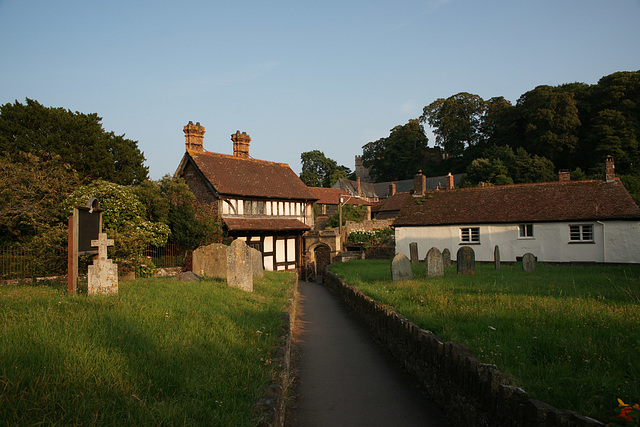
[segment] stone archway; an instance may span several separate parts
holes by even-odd
[[[326,267],[331,264],[331,249],[328,245],[324,244],[318,244],[314,249],[314,254],[316,274],[323,276]]]
[[[333,230],[327,230],[319,231],[316,230],[305,233],[304,237],[305,247],[304,255],[305,263],[305,280],[311,279],[323,275],[324,270],[327,265],[331,264],[338,253],[339,242],[340,242],[338,234]]]

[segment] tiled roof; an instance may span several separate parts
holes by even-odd
[[[376,205],[372,208],[372,212],[383,212],[398,211],[402,208],[406,201],[407,197],[409,197],[411,193],[405,192],[401,193],[397,193],[393,196],[387,199]]]
[[[253,159],[242,158],[218,153],[188,151],[180,167],[184,167],[185,160],[192,159],[196,166],[219,194],[249,197],[307,200],[316,200],[315,196],[291,169],[287,164]]]
[[[555,182],[455,189],[448,191],[431,191],[421,198],[409,197],[394,222],[394,226],[469,224],[496,223],[609,220],[640,220],[640,210],[621,182],[617,180],[612,182],[596,181],[572,181],[565,183]]]
[[[277,218],[222,218],[230,231],[288,231],[309,230],[312,228],[297,219]]]
[[[361,182],[361,192],[363,196],[371,198],[387,198],[389,195],[389,185],[393,182],[396,186],[396,193],[408,192],[414,189],[414,178],[407,180],[402,180],[378,183],[373,183]],[[428,190],[436,190],[438,187],[442,189],[446,188],[446,176],[437,176],[435,177],[427,177],[426,184]],[[333,188],[340,188],[352,194],[357,193],[357,181],[341,179],[334,184]],[[458,186],[465,174],[454,174],[454,186]]]
[[[338,205],[340,195],[347,196],[343,198],[346,204],[361,205],[370,205],[371,203],[367,202],[362,199],[353,197],[348,193],[338,188],[308,187],[315,195],[318,199],[316,203],[323,204]]]

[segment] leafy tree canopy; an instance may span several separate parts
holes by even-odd
[[[347,179],[351,172],[349,168],[337,164],[335,160],[326,157],[323,152],[316,150],[301,153],[302,168],[300,178],[307,186],[314,187],[323,187],[330,188],[340,179]]]
[[[416,119],[411,119],[407,124],[393,128],[389,136],[367,144],[363,148],[363,164],[370,169],[370,174],[375,182],[379,182],[408,179],[412,178],[423,167],[425,156],[425,150],[428,146],[428,139],[425,134],[423,125]]]
[[[24,105],[17,101],[0,106],[0,154],[15,161],[21,161],[20,153],[25,152],[40,155],[44,153],[51,155],[55,154],[79,173],[80,177],[88,181],[96,179],[100,179],[124,185],[128,185],[140,183],[148,179],[148,169],[144,164],[144,156],[137,146],[137,142],[104,130],[101,123],[101,119],[96,113],[88,114],[74,112],[61,108],[45,107],[36,101],[27,98]]]

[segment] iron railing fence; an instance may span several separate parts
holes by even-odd
[[[34,280],[38,278],[59,278],[67,275],[67,248],[41,250],[16,246],[0,246],[0,281],[9,281],[16,280],[21,281]],[[157,268],[181,267],[185,264],[185,260],[190,256],[191,252],[169,243],[166,247],[156,247],[150,246],[145,249],[144,255],[150,258]],[[91,257],[81,257],[80,264],[80,270],[85,270],[90,261]]]

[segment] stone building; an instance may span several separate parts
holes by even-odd
[[[184,126],[186,151],[175,174],[183,178],[198,200],[209,205],[212,213],[221,216],[231,238],[244,240],[248,245],[263,253],[263,264],[266,271],[295,270],[302,266],[304,246],[303,234],[314,227],[313,203],[318,199],[315,195],[286,164],[254,159],[249,156],[250,137],[245,133],[237,132],[231,136],[233,143],[233,155],[205,151],[203,147],[205,128],[198,123]]]

